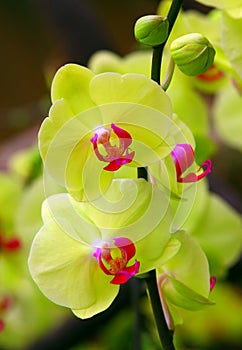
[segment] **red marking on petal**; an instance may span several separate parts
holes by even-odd
[[[125,283],[139,271],[140,263],[141,262],[135,261],[135,264],[131,266],[127,267],[127,266],[122,270],[117,273],[110,283],[113,284],[123,284]]]
[[[4,242],[3,246],[4,250],[9,251],[15,251],[20,249],[21,247],[21,243],[19,239],[17,238],[13,238],[11,239],[7,240],[9,241]]]
[[[120,250],[124,251],[127,257],[127,260],[130,260],[135,255],[136,251],[134,243],[129,239],[125,237],[118,237],[120,238],[115,238],[113,239],[115,244]]]
[[[126,274],[122,271],[118,273],[114,276],[114,278],[109,282],[112,284],[125,284],[130,278],[130,276]]]
[[[123,165],[121,164],[120,164],[115,160],[111,162],[105,167],[103,169],[107,171],[116,171]]]
[[[198,176],[198,180],[202,179],[204,177],[211,172],[212,168],[212,161],[210,160],[205,160],[207,161],[203,162],[199,169],[199,170],[203,169],[203,173],[199,175]]]
[[[242,86],[241,82],[237,81],[236,79],[232,77],[231,80],[232,84],[240,95],[242,95]]]
[[[210,293],[212,291],[216,283],[216,277],[215,276],[211,276],[210,279]]]
[[[89,140],[91,141],[93,145],[94,151],[98,159],[102,161],[105,161],[105,159],[103,155],[99,152],[97,143],[98,137],[99,136],[95,133],[93,137]]]
[[[94,151],[98,159],[105,162],[110,163],[104,167],[104,170],[111,171],[116,171],[122,166],[126,164],[131,162],[134,158],[135,152],[129,152],[129,147],[132,142],[132,138],[130,134],[125,130],[119,127],[112,123],[111,126],[111,130],[105,127],[101,127],[97,129],[94,135],[90,140],[92,142]],[[116,135],[113,140],[111,136],[111,131]]]
[[[177,180],[178,182],[185,183],[189,183],[198,181],[198,177],[195,173],[191,173],[185,176],[186,177],[181,177],[178,179]]]
[[[0,301],[0,311],[6,311],[10,306],[12,302],[11,298],[8,296],[3,296],[1,300]]]
[[[2,332],[4,330],[5,326],[5,324],[3,320],[1,318],[0,320],[0,332]]]
[[[19,238],[15,237],[9,239],[5,239],[5,238],[1,233],[0,236],[0,250],[2,247],[2,250],[7,251],[15,251],[20,249],[21,247],[21,242]]]
[[[201,80],[209,82],[213,82],[220,79],[224,77],[224,73],[220,70],[213,64],[206,72],[195,77]]]
[[[112,274],[105,266],[102,260],[102,250],[101,248],[97,248],[93,254],[94,258],[95,256],[97,260],[100,267],[103,271],[105,274],[110,275]]]
[[[97,260],[100,267],[105,274],[114,276],[110,283],[115,284],[122,284],[127,282],[127,280],[134,276],[139,270],[140,263],[136,259],[134,264],[130,266],[126,266],[132,257],[133,258],[136,252],[135,246],[131,240],[127,238],[123,237],[113,238],[115,246],[118,247],[114,248],[110,247],[108,243],[104,243],[102,247],[96,249],[93,255]],[[118,248],[121,251],[119,256],[112,257],[112,251]]]
[[[126,266],[125,269],[125,271],[129,274],[133,276],[134,275],[138,273],[140,266],[140,262],[136,260],[135,261],[134,265],[130,266]]]
[[[119,169],[120,169],[120,167],[131,162],[134,156],[134,152],[132,152],[132,158],[120,158],[116,159],[111,162],[105,167],[104,166],[104,170],[111,171],[115,171]]]
[[[121,128],[120,128],[113,123],[112,122],[111,127],[116,135],[120,138],[118,139],[122,139],[124,144],[124,149],[127,149],[130,145],[132,142],[132,138],[130,134],[125,130]]]

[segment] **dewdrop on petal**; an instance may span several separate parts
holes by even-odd
[[[169,24],[168,19],[157,15],[148,15],[142,17],[137,20],[134,29],[135,38],[141,43],[147,45],[153,46],[157,46],[163,43],[167,39],[168,33]]]
[[[215,51],[213,47],[207,38],[198,33],[192,33],[180,37],[172,42],[170,48],[170,53],[179,69],[185,74],[189,76],[195,76],[201,74],[205,72],[210,68],[214,61]]]

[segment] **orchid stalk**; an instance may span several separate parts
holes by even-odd
[[[167,17],[169,25],[167,39],[161,44],[153,48],[152,66],[151,71],[151,78],[159,84],[160,84],[160,78],[161,66],[163,51],[167,40],[175,22],[183,2],[183,0],[173,0],[169,11]]]
[[[165,318],[157,285],[156,276],[156,272],[157,271],[153,270],[148,273],[148,277],[145,278],[155,320],[160,340],[164,350],[171,350],[175,349],[173,342],[173,334],[168,328]],[[160,84],[160,77],[162,57],[163,52],[165,44],[174,24],[180,10],[183,0],[173,0],[167,17],[168,23],[168,35],[165,41],[159,45],[153,48],[153,52],[151,74],[151,79]],[[145,170],[139,170],[138,175],[139,176],[145,177]],[[171,80],[171,76],[170,75],[165,84],[165,87],[167,90],[168,84]],[[174,67],[170,70],[173,72]]]

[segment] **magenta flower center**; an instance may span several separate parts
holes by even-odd
[[[90,140],[92,142],[95,154],[100,161],[108,162],[109,164],[103,168],[108,171],[114,171],[118,170],[121,166],[131,162],[133,160],[135,152],[130,150],[129,146],[130,146],[132,142],[132,138],[130,134],[125,130],[116,126],[113,122],[110,128],[102,127],[96,129],[94,135]]]
[[[129,262],[134,256],[136,252],[135,246],[131,240],[124,237],[121,237],[113,239],[115,247],[111,247],[110,243],[106,242],[102,244],[102,246],[97,248],[93,254],[103,272],[108,275],[113,275],[114,277],[111,281],[112,284],[121,284],[125,283],[133,276],[138,272],[140,264],[136,259],[133,265],[127,266]]]

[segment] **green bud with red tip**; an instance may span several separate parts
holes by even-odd
[[[185,74],[189,76],[195,76],[201,74],[205,72],[210,68],[214,61],[215,51],[212,45],[207,38],[198,33],[192,33],[180,37],[172,42],[170,49],[171,55],[179,69]]]

